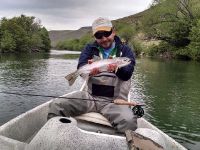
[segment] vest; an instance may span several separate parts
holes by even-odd
[[[127,80],[129,81],[124,81],[118,78],[115,73],[109,72],[103,72],[91,77],[90,76],[87,82],[87,91],[92,95],[101,97],[105,97],[111,99],[111,100],[119,98],[121,99],[128,100],[128,96],[131,86],[131,79]],[[118,49],[116,47],[111,51],[110,56],[110,57],[114,58],[117,57],[116,54]],[[99,55],[102,60],[103,58],[102,49],[99,47],[98,46],[99,51]],[[94,56],[97,57],[99,56]]]

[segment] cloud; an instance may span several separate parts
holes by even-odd
[[[89,26],[93,23],[91,22],[98,17],[107,17],[111,19],[115,19],[131,15],[144,10],[148,8],[152,0],[144,0],[140,1],[136,0],[97,0],[99,1],[90,0],[52,0],[1,0],[0,11],[0,17],[11,17],[21,15],[19,14],[31,15],[41,19],[42,23],[48,30],[75,29],[79,28],[83,26]]]

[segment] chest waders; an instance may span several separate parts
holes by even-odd
[[[118,98],[120,98],[126,100],[128,99],[128,95],[130,88],[131,84],[131,80],[129,79],[128,81],[124,81],[118,78],[115,73],[111,72],[103,72],[101,73],[96,75],[89,78],[88,83],[88,87],[87,89],[90,94],[96,96],[100,96],[109,98],[112,100]],[[117,57],[117,50],[119,50],[115,47],[111,52],[109,56],[109,58],[113,58]],[[103,48],[99,47],[97,47],[99,51],[99,55],[102,60],[103,58]]]
[[[98,112],[108,119],[112,126],[119,132],[124,133],[126,129],[135,130],[137,127],[137,116],[133,115],[132,111],[128,106],[124,105],[117,105],[113,103],[107,102],[102,102],[106,99],[101,99],[104,98],[111,101],[117,98],[128,100],[128,95],[130,88],[131,82],[130,78],[128,81],[124,81],[118,78],[115,73],[103,72],[95,76],[89,78],[87,85],[83,91],[78,91],[74,93],[67,95],[70,99],[62,99],[60,98],[56,99],[50,103],[49,108],[48,115],[48,119],[55,116],[64,116],[68,117],[71,116],[75,116],[86,113],[91,112]],[[115,57],[121,57],[117,48],[113,53],[111,52],[110,56]],[[103,55],[99,49],[99,56],[103,59]],[[86,101],[80,100],[83,99],[90,99],[94,101]],[[70,98],[81,98],[78,100],[73,100]],[[99,101],[95,101],[97,99]]]

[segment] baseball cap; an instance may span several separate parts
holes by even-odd
[[[92,24],[92,26],[93,36],[96,32],[101,31],[111,31],[112,27],[113,27],[111,21],[109,19],[101,17],[97,18]]]

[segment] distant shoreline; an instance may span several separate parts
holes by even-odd
[[[58,55],[63,54],[79,54],[82,52],[80,51],[75,51],[65,50],[61,50],[51,49],[50,52],[50,54],[54,54],[55,55],[60,54]]]

